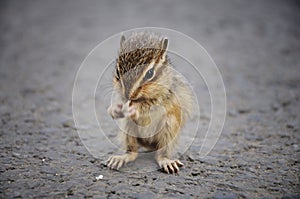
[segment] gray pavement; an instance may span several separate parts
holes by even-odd
[[[0,198],[82,198],[86,197],[99,198],[299,198],[299,176],[300,140],[299,127],[300,64],[299,60],[300,44],[300,5],[298,1],[258,1],[208,0],[202,1],[27,1],[0,1],[0,116]],[[189,35],[203,45],[216,62],[223,77],[227,93],[227,115],[224,129],[214,149],[204,158],[199,158],[196,146],[190,148],[180,159],[187,165],[178,175],[167,175],[158,171],[143,173],[118,172],[109,170],[102,164],[102,159],[94,158],[83,145],[75,129],[72,120],[71,94],[76,72],[84,58],[97,44],[113,34],[129,29],[143,26],[156,26],[174,29]],[[207,118],[203,117],[199,124],[207,124]],[[95,177],[103,174],[103,179],[97,181]],[[107,122],[106,126],[115,125]]]

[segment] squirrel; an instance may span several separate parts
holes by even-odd
[[[167,54],[168,43],[168,39],[152,32],[134,32],[126,38],[122,34],[120,42],[120,49],[118,55],[114,72],[113,83],[114,88],[118,96],[117,102],[113,102],[108,109],[108,112],[114,120],[122,118],[121,127],[122,140],[125,144],[126,149],[126,153],[122,155],[117,155],[109,157],[106,163],[109,168],[119,170],[123,165],[136,159],[138,155],[138,148],[141,146],[151,151],[155,151],[155,158],[161,170],[167,173],[177,173],[184,164],[180,161],[171,159],[171,155],[174,150],[181,130],[193,109],[193,101],[191,89],[186,81],[173,69],[170,59]]]

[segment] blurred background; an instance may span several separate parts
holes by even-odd
[[[22,1],[9,0],[0,2],[0,126],[0,198],[25,197],[64,197],[72,195],[79,197],[121,196],[126,197],[198,197],[231,198],[278,197],[295,198],[299,197],[299,122],[300,64],[299,60],[300,44],[300,2],[291,0],[283,1],[275,0],[255,1],[229,0],[219,1],[215,0],[185,1],[174,0],[156,1],[81,1],[77,0],[55,1],[36,0]],[[72,89],[76,73],[80,65],[89,52],[99,43],[114,34],[130,29],[144,26],[153,26],[174,29],[186,34],[202,44],[219,67],[225,84],[227,95],[227,117],[223,132],[213,151],[204,159],[198,159],[197,150],[189,150],[182,158],[186,165],[179,177],[174,176],[170,177],[158,172],[149,173],[144,176],[124,174],[110,171],[88,153],[78,137],[73,123],[71,101]],[[94,177],[99,174],[104,174],[104,181],[95,181]],[[206,117],[201,120],[208,122]]]

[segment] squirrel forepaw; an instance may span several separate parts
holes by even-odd
[[[123,118],[124,116],[123,109],[122,111],[123,105],[121,104],[117,104],[115,105],[111,105],[108,109],[107,111],[109,115],[112,115],[110,116],[114,119],[119,118]]]
[[[125,112],[125,117],[132,118],[133,120],[137,120],[139,116],[139,114],[137,110],[134,106],[131,106],[129,107],[127,112]]]
[[[110,105],[110,106],[107,111],[110,116],[114,119],[127,117],[128,118],[132,118],[130,119],[137,120],[139,118],[139,114],[135,106],[133,105],[129,105],[129,103],[125,103],[127,104],[120,104]]]

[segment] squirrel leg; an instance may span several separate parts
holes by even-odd
[[[159,134],[158,137],[158,150],[155,157],[158,164],[162,170],[163,171],[169,174],[170,173],[175,173],[179,172],[179,167],[185,166],[184,165],[184,164],[178,160],[173,160],[170,158],[172,153],[174,150],[175,144],[177,143],[177,139],[179,131],[179,126],[178,126],[173,123],[175,125],[169,125],[165,126]]]
[[[106,161],[107,165],[110,169],[114,169],[118,170],[124,165],[135,160],[137,158],[138,154],[138,143],[136,138],[132,136],[128,135],[126,135],[126,148],[127,152],[125,154],[121,155],[117,155],[109,157],[110,158]]]

